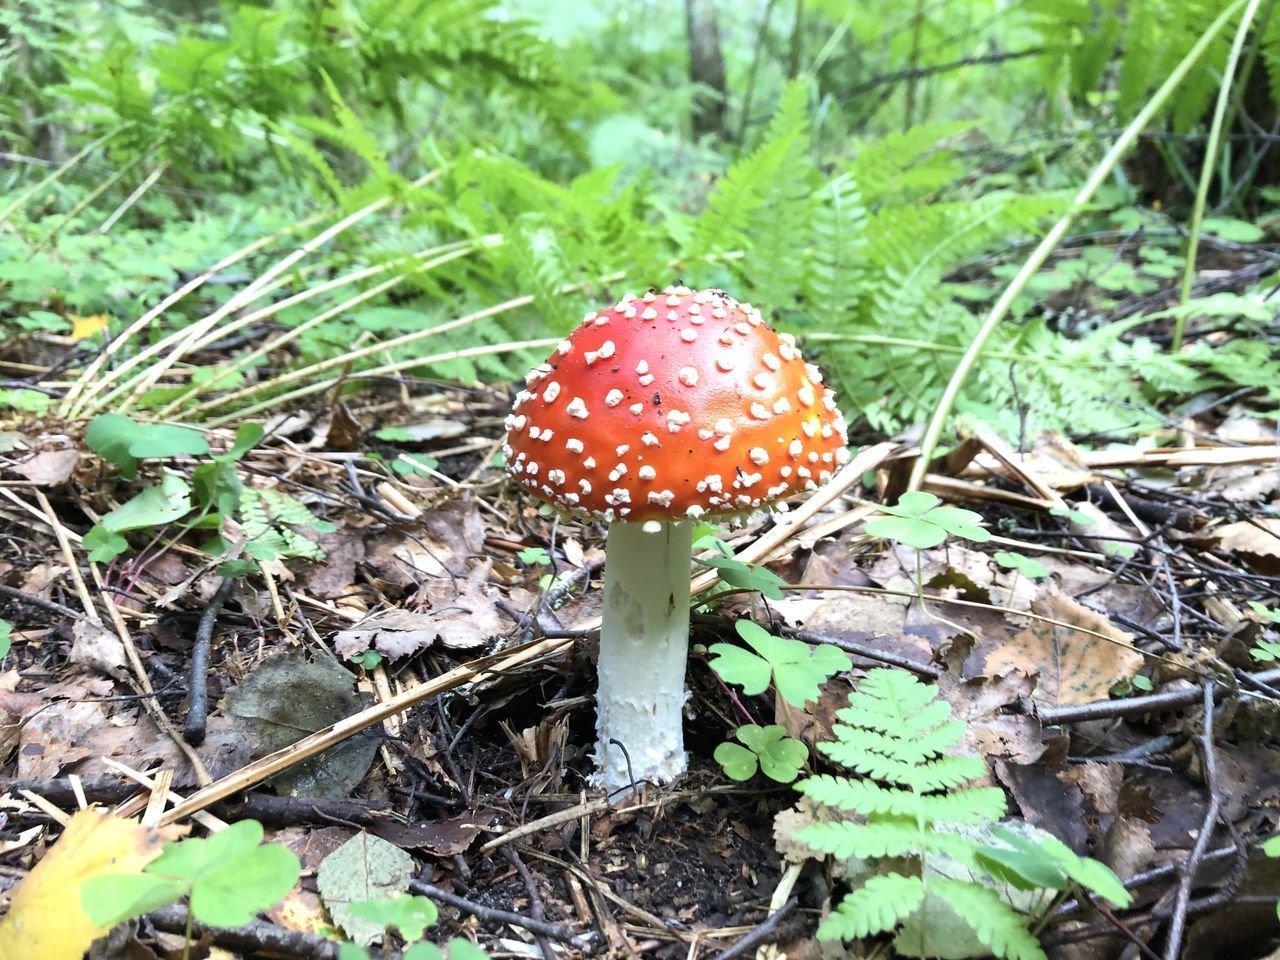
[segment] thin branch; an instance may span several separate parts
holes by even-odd
[[[528,930],[536,935],[566,943],[583,950],[589,949],[592,940],[590,936],[576,934],[570,927],[537,920],[511,912],[485,906],[423,881],[415,880],[409,884],[413,892],[452,906],[476,917],[483,922],[495,924],[510,924]]]

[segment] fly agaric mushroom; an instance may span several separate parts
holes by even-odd
[[[845,423],[816,366],[804,362],[791,335],[774,332],[755,309],[715,290],[694,291],[682,286],[625,298],[613,307],[587,316],[545,362],[530,372],[506,422],[505,458],[510,472],[521,486],[555,505],[608,522],[602,628],[598,663],[596,783],[610,794],[634,782],[668,782],[685,770],[682,715],[688,642],[691,541],[695,520],[747,514],[797,491],[814,490],[848,460]]]

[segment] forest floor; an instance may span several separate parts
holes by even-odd
[[[925,489],[981,512],[994,536],[986,545],[951,541],[921,553],[867,536],[861,522],[902,492],[913,448],[909,438],[855,448],[855,465],[798,512],[762,516],[724,535],[739,557],[763,562],[791,586],[779,602],[716,590],[713,570],[698,567],[706,601],[694,618],[686,732],[691,771],[668,789],[645,789],[612,809],[587,786],[594,721],[593,619],[598,615],[603,528],[557,518],[518,494],[493,461],[509,400],[505,390],[436,388],[422,395],[279,418],[242,469],[319,507],[337,529],[317,535],[326,557],[312,564],[264,564],[266,576],[225,579],[194,541],[157,540],[130,560],[87,566],[77,557],[76,533],[107,509],[108,467],[58,422],[0,434],[0,613],[13,623],[13,649],[0,680],[0,729],[5,755],[0,886],[13,886],[45,853],[45,827],[90,802],[138,812],[166,779],[178,814],[258,819],[303,862],[302,887],[251,928],[201,934],[202,957],[216,944],[238,956],[323,956],[326,923],[316,874],[325,857],[363,830],[411,855],[415,887],[441,904],[440,933],[470,935],[495,956],[738,956],[824,956],[812,933],[833,881],[818,862],[787,871],[787,817],[796,792],[772,780],[728,781],[711,754],[740,722],[781,723],[808,746],[825,739],[860,670],[887,662],[938,683],[1017,815],[1110,865],[1135,892],[1135,905],[1120,915],[1068,901],[1040,931],[1054,957],[1154,956],[1170,923],[1186,921],[1185,955],[1199,959],[1264,957],[1274,947],[1280,861],[1257,855],[1280,806],[1280,647],[1274,615],[1280,595],[1280,521],[1252,515],[1280,489],[1274,425],[1215,405],[1134,443],[1086,451],[1053,434],[1007,443],[987,434],[970,436],[929,476]],[[779,709],[768,696],[739,697],[707,667],[707,645],[734,639],[733,620],[747,612],[771,630],[841,646],[855,662],[802,711]],[[130,927],[114,956],[181,956],[183,915],[162,911]],[[390,479],[363,459],[372,450],[392,460],[406,451],[435,465]],[[392,422],[417,439],[381,446],[373,434]]]

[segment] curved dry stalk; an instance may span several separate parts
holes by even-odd
[[[150,388],[185,355],[192,345],[220,322],[222,318],[259,298],[267,285],[299,261],[353,226],[389,205],[394,197],[388,194],[368,204],[333,224],[278,261],[262,275],[232,296],[224,305],[200,320],[174,333],[141,352],[93,384],[73,411],[77,413],[83,410],[87,398],[99,394],[110,384],[118,380],[127,372],[168,350],[165,354],[150,365],[133,382],[132,396],[139,396]],[[130,386],[123,383],[100,401],[98,407],[107,404]],[[439,177],[439,170],[414,180],[413,187],[421,186]],[[142,326],[140,320],[129,327],[130,335]],[[157,315],[149,311],[152,319]]]
[[[329,390],[344,381],[356,381],[361,379],[395,375],[413,367],[528,349],[540,349],[553,346],[559,342],[559,338],[554,337],[523,341],[518,341],[472,348],[467,348],[421,357],[402,360],[365,370],[316,382],[225,415],[207,421],[206,426],[215,427],[240,420],[284,404],[290,401]],[[244,392],[256,392],[263,387],[257,387]],[[225,401],[221,398],[215,405],[222,406]]]
[[[435,256],[411,269],[397,274],[280,333],[252,351],[236,359],[217,378],[198,387],[191,386],[157,412],[156,416],[161,419],[172,415],[201,391],[212,390],[220,379],[234,375],[260,358],[292,341],[317,326],[391,289],[409,277],[432,269],[468,255],[477,248],[472,241],[461,241],[413,254],[415,259]],[[194,349],[204,349],[214,340],[328,291],[396,268],[399,264],[385,264],[360,270],[326,282],[239,318],[210,332]],[[138,398],[130,395],[119,407],[122,412],[132,407]],[[196,407],[197,411],[214,404],[221,405],[225,398]]]
[[[1250,0],[1249,5],[1242,17],[1223,69],[1219,92],[1205,150],[1201,174],[1194,201],[1189,225],[1186,258],[1179,296],[1179,305],[1184,306],[1189,302],[1194,276],[1203,216],[1218,154],[1234,76],[1251,24],[1259,9],[1261,0]],[[1181,351],[1186,317],[1185,312],[1179,312],[1176,317],[1169,351],[1175,355]]]
[[[1002,293],[977,331],[947,384],[927,427],[908,482],[908,489],[913,491],[921,488],[929,464],[960,391],[991,337],[1011,308],[1014,302],[1062,239],[1077,215],[1083,210],[1129,148],[1235,14],[1244,7],[1247,0],[1235,0],[1208,27],[1093,169],[1086,181],[1073,198],[1068,208],[1040,242]]]

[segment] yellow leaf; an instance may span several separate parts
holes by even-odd
[[[0,922],[0,960],[80,960],[92,941],[107,933],[107,928],[97,927],[84,912],[80,901],[81,886],[89,878],[104,874],[137,873],[160,852],[163,843],[178,836],[181,830],[152,831],[133,821],[116,818],[93,809],[80,810],[68,823],[61,837],[21,883],[14,890],[8,915]]]
[[[105,333],[108,329],[109,321],[105,313],[87,316],[68,315],[73,325],[71,336],[72,341],[79,341],[87,338],[97,333]]]

